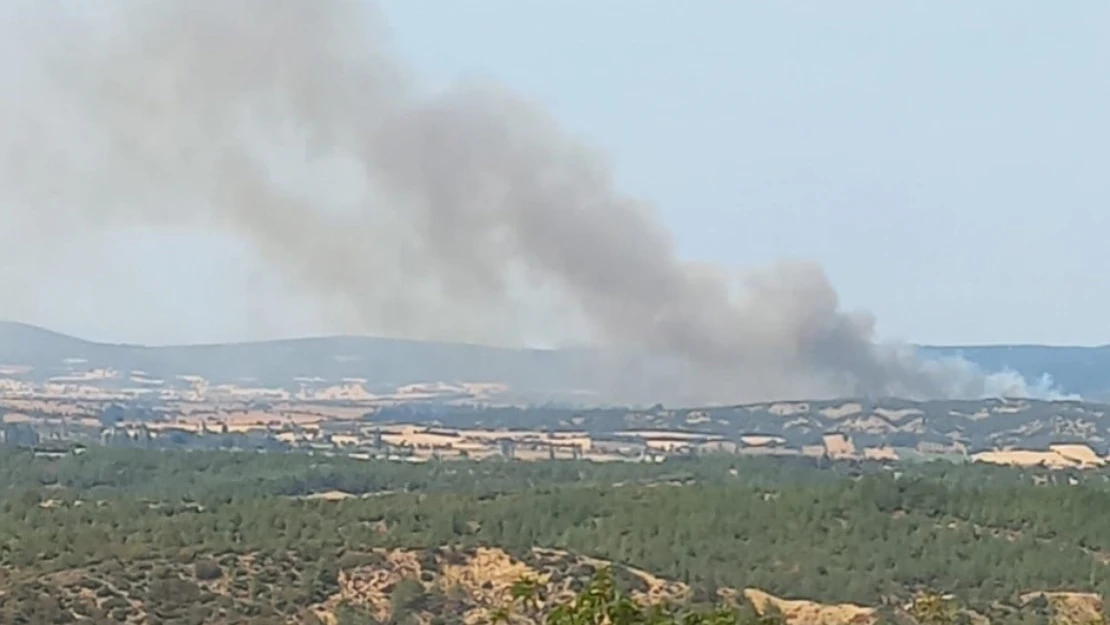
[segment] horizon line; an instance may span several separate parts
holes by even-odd
[[[93,340],[33,323],[10,319],[0,319],[0,325],[19,326],[81,342],[109,346],[153,349],[211,347],[258,344],[297,341],[348,339],[364,339],[399,342],[445,345],[514,351],[560,352],[606,350],[604,346],[590,346],[586,345],[559,347],[516,346],[478,343],[454,340],[420,339],[368,334],[337,333],[333,334],[312,334],[243,340],[166,343],[140,343],[124,341]],[[975,349],[1012,349],[1035,348],[1062,349],[1109,349],[1110,344],[1084,344],[1013,342],[1001,342],[961,343],[904,343],[915,348],[930,351],[953,351]]]

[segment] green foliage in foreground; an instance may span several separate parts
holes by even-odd
[[[621,592],[610,569],[599,570],[588,585],[572,599],[555,603],[550,607],[542,605],[542,587],[533,580],[523,579],[514,584],[510,592],[511,604],[495,612],[492,619],[494,624],[509,625],[520,621],[541,622],[545,625],[595,625],[601,623],[612,625],[784,625],[786,621],[780,613],[774,612],[760,615],[747,605],[736,607],[720,604],[705,606],[644,605],[633,600],[631,595]]]

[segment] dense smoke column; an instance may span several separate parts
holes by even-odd
[[[511,342],[520,339],[529,320],[558,335],[561,320],[580,319],[591,338],[607,346],[669,358],[674,371],[653,392],[718,401],[845,396],[962,397],[1027,392],[1020,384],[1006,389],[962,363],[923,363],[903,350],[875,343],[873,319],[841,310],[836,293],[819,267],[807,262],[783,262],[734,283],[719,269],[683,261],[653,206],[617,191],[603,158],[564,132],[543,110],[495,84],[469,82],[431,93],[423,91],[386,45],[384,25],[371,5],[340,0],[235,0],[228,2],[108,0],[88,3],[84,10],[31,3],[13,5],[8,27],[23,50],[21,88],[3,105],[14,132],[2,138],[3,199],[27,234],[45,226],[83,229],[138,225],[229,232],[249,243],[298,292],[335,311],[342,329],[393,335]],[[300,189],[290,171],[352,169],[361,184],[354,202]],[[519,315],[522,292],[548,294],[545,312]]]

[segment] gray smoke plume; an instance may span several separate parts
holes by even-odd
[[[138,226],[197,229],[234,235],[248,242],[296,293],[313,296],[342,330],[491,342],[518,341],[540,329],[550,338],[586,337],[626,353],[659,355],[669,363],[647,391],[685,399],[728,401],[796,397],[894,395],[912,398],[1030,394],[1021,378],[982,375],[964,362],[922,362],[906,349],[876,344],[871,317],[841,311],[836,293],[817,265],[790,261],[735,280],[718,269],[684,262],[652,206],[616,191],[603,159],[563,131],[544,111],[494,83],[470,82],[427,93],[390,53],[382,23],[371,4],[342,0],[106,0],[77,4],[22,2],[6,8],[6,51],[19,54],[20,81],[0,102],[6,130],[0,141],[0,200],[25,244],[46,227],[76,236],[99,229]],[[297,182],[311,175],[354,181],[310,191]],[[619,386],[647,370],[629,370],[605,380]]]

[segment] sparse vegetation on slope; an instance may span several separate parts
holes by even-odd
[[[598,434],[644,430],[697,433],[718,436],[734,441],[754,437],[769,437],[794,450],[811,445],[821,445],[825,434],[838,433],[848,437],[856,448],[891,448],[905,454],[917,451],[948,452],[956,457],[982,450],[1010,447],[1043,450],[1054,444],[1069,443],[1091,446],[1097,454],[1110,454],[1110,406],[1101,403],[1004,399],[912,401],[888,398],[763,403],[722,407],[675,409],[660,407],[640,410],[500,407],[494,408],[460,408],[431,412],[404,406],[383,410],[379,418],[442,424],[451,427],[497,427],[575,429]]]
[[[15,625],[58,623],[188,625],[364,625],[368,624],[457,625],[469,624],[574,625],[604,622],[614,625],[870,625],[893,623],[912,625],[989,622],[1011,625],[1094,625],[1106,623],[1098,596],[1073,593],[1033,593],[992,604],[982,613],[935,593],[918,593],[902,601],[875,606],[784,599],[756,589],[722,588],[704,595],[680,582],[662,579],[644,571],[558,550],[534,549],[517,558],[500,549],[480,547],[343,551],[330,561],[310,562],[288,553],[278,555],[259,553],[211,555],[185,551],[169,560],[106,561],[35,577],[11,576],[0,591],[0,618]]]

